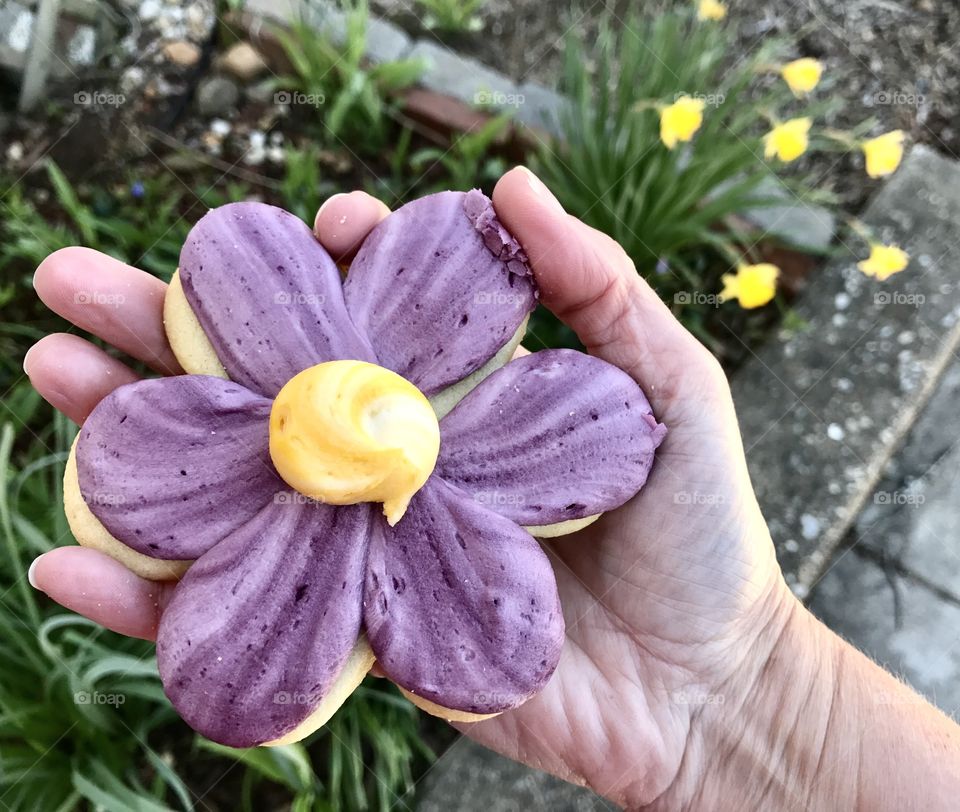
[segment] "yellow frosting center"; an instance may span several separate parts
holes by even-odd
[[[393,526],[403,516],[411,498],[422,487],[434,469],[439,450],[440,438],[438,420],[428,400],[414,385],[397,374],[373,363],[346,360],[323,363],[307,369],[290,379],[275,398],[270,417],[269,440],[270,455],[280,476],[299,493],[325,503],[340,505],[381,501],[388,523]]]

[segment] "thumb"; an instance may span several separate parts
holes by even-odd
[[[714,381],[723,375],[714,357],[681,324],[638,273],[630,259],[616,241],[565,212],[547,187],[526,167],[518,167],[505,174],[496,185],[492,199],[498,218],[521,244],[527,254],[541,293],[541,302],[574,331],[590,353],[623,369],[642,385],[656,410],[661,413],[678,397],[703,395],[704,378]]]

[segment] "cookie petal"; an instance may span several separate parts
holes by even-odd
[[[157,646],[158,664],[165,691],[182,717],[195,729],[212,740],[238,748],[279,741],[306,721],[333,691],[357,644],[361,621],[362,588],[371,510],[367,505],[337,507],[303,502],[292,504],[271,504],[199,559],[179,583],[160,623]]]
[[[412,500],[406,515],[393,529],[379,516],[374,519],[364,595],[364,619],[369,641],[382,670],[403,689],[443,708],[475,714],[492,714],[520,705],[544,687],[558,663],[565,631],[554,574],[547,558],[535,540],[515,524],[490,511],[452,486],[433,476]]]
[[[379,224],[365,240],[351,266],[343,289],[347,307],[358,329],[369,337],[381,364],[405,377],[430,396],[475,372],[507,344],[536,304],[536,288],[522,248],[495,218],[491,201],[476,189],[468,193],[445,192],[418,199],[398,209]]]
[[[330,360],[347,359],[376,361],[369,343],[355,329],[344,307],[340,271],[305,223],[282,209],[256,202],[228,204],[208,212],[190,231],[180,256],[179,276],[185,297],[230,378],[267,397],[273,397],[288,380],[307,367]]]
[[[644,393],[626,373],[599,359],[571,350],[547,350],[513,360],[477,386],[441,422],[441,453],[435,471],[447,480],[463,489],[484,505],[523,526],[547,525],[591,516],[618,507],[637,493],[646,481],[657,449],[667,429],[656,421]]]
[[[288,490],[273,468],[268,451],[268,422],[271,402],[230,381],[208,376],[181,376],[140,381],[119,388],[99,403],[81,429],[76,448],[79,489],[87,505],[109,534],[140,553],[156,558],[180,560],[198,557]]]

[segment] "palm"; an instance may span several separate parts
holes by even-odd
[[[700,704],[720,699],[713,694],[735,668],[734,652],[751,630],[751,613],[778,578],[772,550],[745,471],[737,428],[725,412],[731,408],[725,386],[694,400],[667,402],[658,415],[671,429],[646,488],[634,500],[583,531],[550,543],[567,624],[568,645],[555,676],[543,693],[515,711],[465,729],[468,734],[504,754],[581,783],[589,776],[593,788],[609,797],[637,796],[637,784],[645,784],[638,794],[656,797],[678,770],[692,712]],[[633,756],[626,763],[608,757],[618,739]]]

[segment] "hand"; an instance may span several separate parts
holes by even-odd
[[[525,705],[486,722],[462,726],[467,734],[500,752],[634,807],[661,801],[690,769],[692,743],[700,741],[713,703],[743,702],[752,691],[797,605],[782,581],[769,535],[751,488],[728,385],[718,363],[680,324],[637,273],[621,247],[566,213],[541,183],[524,168],[505,174],[494,191],[496,213],[527,250],[546,306],[575,331],[589,352],[622,368],[639,382],[669,432],[645,489],[634,500],[580,533],[549,542],[566,619],[568,640],[558,670],[545,690]],[[52,310],[165,375],[180,372],[164,336],[161,313],[165,285],[152,277],[90,250],[72,247],[53,254],[37,270],[35,289]],[[95,550],[71,547],[44,554],[31,567],[31,582],[65,606],[121,633],[152,639],[173,585],[144,581]],[[48,335],[30,350],[24,364],[32,383],[45,398],[79,424],[113,388],[137,379],[131,368],[75,335]],[[362,192],[332,197],[316,216],[316,235],[336,258],[347,259],[388,209]],[[78,304],[76,294],[84,289],[123,294],[124,307]]]

